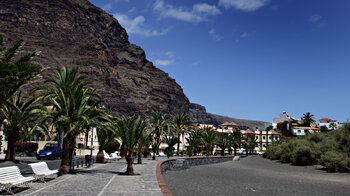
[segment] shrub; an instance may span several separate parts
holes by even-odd
[[[26,150],[26,142],[22,141],[17,141],[15,145],[15,151],[18,152],[25,152]]]
[[[38,143],[27,143],[25,148],[27,152],[36,152],[38,149]]]
[[[317,163],[316,153],[312,150],[311,146],[305,145],[298,145],[300,146],[296,146],[293,151],[290,155],[290,160],[293,165],[311,165]]]
[[[114,140],[106,144],[106,146],[104,148],[105,152],[108,153],[114,152],[119,150],[120,147],[120,143],[116,140]]]
[[[329,170],[333,172],[349,172],[350,170],[350,158],[344,153],[336,151],[328,151],[321,155],[319,162],[319,164],[323,165]]]

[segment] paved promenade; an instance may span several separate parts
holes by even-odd
[[[130,176],[118,175],[118,172],[124,172],[126,169],[126,161],[124,160],[115,161],[103,164],[95,164],[93,168],[79,170],[78,174],[64,175],[59,177],[46,183],[37,182],[31,183],[31,188],[17,193],[16,195],[25,195],[42,196],[46,195],[55,196],[61,196],[65,195],[69,196],[80,195],[88,196],[127,195],[142,195],[146,196],[157,195],[162,196],[156,177],[156,165],[162,158],[157,157],[157,161],[153,161],[148,159],[143,159],[143,164],[139,165],[135,164],[134,167],[135,172],[142,175]]]
[[[269,196],[273,195],[280,196],[280,195],[287,196],[291,195],[296,196],[312,195],[319,196],[329,196],[331,195],[350,196],[350,173],[329,173],[323,170],[318,170],[313,166],[301,167],[303,166],[292,166],[289,164],[284,164],[259,157],[250,157],[250,156],[237,161],[231,161],[222,163],[192,167],[190,169],[181,171],[169,171],[162,175],[169,189],[174,196],[183,196],[187,195],[196,196],[213,196],[229,195],[256,196],[264,195]]]

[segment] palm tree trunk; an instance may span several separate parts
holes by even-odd
[[[133,166],[134,157],[133,157],[132,153],[130,153],[126,156],[127,166],[127,170],[125,174],[130,175],[134,175],[134,171]]]
[[[234,156],[237,156],[237,145],[235,143],[234,148]]]
[[[224,156],[224,149],[222,149],[221,152],[221,156]]]
[[[122,142],[121,148],[121,152],[120,153],[122,158],[126,157],[127,155],[127,149],[125,144],[123,143]]]
[[[104,163],[104,155],[103,150],[99,150],[99,151],[96,157],[96,163]]]
[[[20,128],[16,127],[9,131],[8,130],[7,136],[8,142],[7,146],[7,150],[6,154],[5,161],[14,161],[15,159],[15,144],[18,139],[19,132]]]
[[[177,145],[177,153],[176,153],[178,157],[179,155],[180,142],[178,142]],[[178,135],[178,141],[180,141],[180,132]]]
[[[61,165],[59,170],[60,174],[67,174],[71,172],[71,165],[73,157],[73,153],[75,145],[75,137],[71,136],[72,137],[65,137],[63,141],[62,158]]]
[[[141,156],[142,152],[140,148],[138,151],[138,160],[137,164],[142,164],[142,157]]]

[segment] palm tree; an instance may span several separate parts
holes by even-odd
[[[30,60],[37,54],[34,52],[20,57],[16,60],[12,60],[18,50],[23,44],[23,40],[18,40],[11,48],[5,49],[1,48],[0,52],[0,106],[9,98],[23,85],[37,78],[36,76],[41,72],[41,66],[30,62]],[[0,35],[0,46],[2,46],[4,40],[2,35]]]
[[[46,112],[46,120],[50,121],[60,131],[59,135],[62,135],[61,139],[63,139],[62,160],[59,173],[64,174],[70,173],[71,163],[76,142],[75,137],[84,132],[92,126],[96,118],[103,116],[102,111],[98,109],[100,103],[97,98],[98,97],[94,90],[86,86],[85,77],[78,75],[78,69],[74,67],[72,68],[57,68],[56,72],[56,76],[50,75],[44,78],[44,82],[46,85],[34,89],[34,91],[39,93],[38,97],[42,100],[44,104],[53,106],[53,110],[47,109]]]
[[[153,155],[152,156],[152,160],[155,160],[156,158],[156,153],[159,148],[160,144],[161,143],[155,142],[153,142],[152,145],[152,149]]]
[[[133,155],[133,151],[139,142],[139,141],[147,127],[147,123],[139,117],[137,119],[130,117],[123,117],[123,118],[117,121],[116,124],[116,128],[117,134],[120,138],[127,149],[127,154],[126,158],[127,164],[127,169],[125,173],[125,174],[130,175],[134,175],[133,163],[134,159]]]
[[[194,132],[190,132],[188,137],[186,138],[187,144],[188,142],[187,150],[186,150],[189,157],[193,156],[192,155],[196,156],[198,150],[201,145],[201,133],[200,131],[196,131]]]
[[[95,119],[93,124],[96,128],[97,130],[97,134],[99,146],[99,151],[96,157],[96,162],[99,163],[104,163],[104,154],[103,152],[108,144],[113,141],[117,137],[112,125],[113,118],[109,112],[107,113],[105,113],[103,117],[99,117]]]
[[[218,136],[217,145],[218,146],[221,148],[221,155],[224,156],[225,154],[225,149],[230,147],[230,145],[229,136],[224,134],[225,135],[220,135]]]
[[[314,115],[310,114],[310,112],[305,113],[307,114],[303,114],[302,118],[304,126],[308,127],[312,126],[310,125],[314,123],[317,122],[313,119]]]
[[[190,120],[189,115],[185,113],[181,113],[173,115],[172,116],[172,123],[175,128],[177,133],[178,141],[180,141],[180,140],[180,136],[182,136],[182,141],[184,141],[184,137],[185,133],[192,124]],[[177,155],[179,155],[180,143],[180,142],[177,145]],[[183,145],[183,150],[184,148],[184,143]]]
[[[258,142],[256,141],[257,139],[253,136],[247,136],[245,143],[247,144],[246,146],[246,150],[247,152],[250,151],[250,154],[253,154],[254,149],[257,147],[258,147]]]
[[[206,152],[207,156],[212,155],[213,150],[215,145],[217,142],[217,136],[218,136],[216,132],[210,127],[205,127],[201,129],[202,143]]]
[[[237,156],[237,148],[240,147],[240,146],[242,142],[243,135],[242,135],[241,131],[236,129],[234,132],[229,135],[230,139],[230,141],[234,149],[234,156]]]
[[[15,161],[15,144],[18,138],[20,132],[27,128],[28,120],[35,120],[37,116],[40,112],[40,106],[34,104],[38,103],[38,99],[32,97],[24,100],[20,92],[8,101],[3,104],[3,108],[0,110],[3,117],[4,131],[6,135],[8,140],[6,156],[5,161]]]
[[[174,153],[174,149],[175,151],[174,145],[179,144],[180,142],[179,138],[173,134],[169,134],[165,136],[164,137],[164,142],[169,146],[165,148],[165,153],[169,159]]]
[[[142,148],[144,148],[144,150],[150,146],[150,141],[152,141],[153,137],[153,135],[151,133],[151,128],[150,130],[148,126],[143,132],[144,133],[142,133],[137,146],[138,154],[138,160],[137,164],[142,164],[142,157],[141,159],[142,152]]]
[[[167,123],[166,119],[166,115],[163,111],[157,110],[152,111],[152,112],[151,116],[149,120],[150,124],[153,129],[153,131],[156,136],[156,142],[160,144],[160,138],[162,134]],[[159,155],[159,149],[157,149],[157,155]]]

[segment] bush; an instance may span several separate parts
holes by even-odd
[[[119,150],[120,146],[120,143],[116,140],[114,140],[106,144],[106,147],[105,145],[104,149],[106,153],[111,153]]]
[[[350,159],[345,153],[334,151],[328,151],[324,153],[326,154],[321,155],[321,157],[319,161],[319,164],[323,165],[329,170],[332,172],[349,172],[350,170]]]
[[[29,152],[36,152],[38,149],[38,143],[27,143],[26,146],[26,151]]]
[[[17,141],[15,144],[15,152],[25,152],[26,150],[26,142],[22,141]]]
[[[17,141],[15,145],[15,151],[18,152],[36,152],[38,148],[38,144],[36,143],[28,143],[24,141]]]

